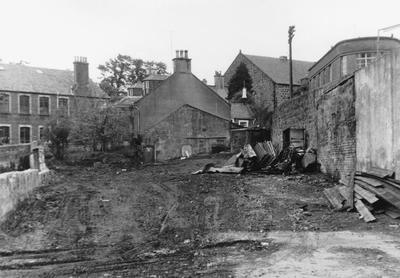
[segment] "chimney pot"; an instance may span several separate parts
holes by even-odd
[[[283,62],[287,61],[288,60],[287,56],[280,56],[279,59]]]
[[[186,60],[188,57],[188,50],[186,50],[184,51],[185,55]]]
[[[183,52],[185,51],[181,50],[180,51],[180,58],[183,58]]]
[[[179,50],[176,50],[176,58],[180,57],[179,56]]]

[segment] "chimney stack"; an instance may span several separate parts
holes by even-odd
[[[173,60],[174,66],[174,73],[178,73],[176,72],[183,73],[191,73],[191,60],[188,56],[188,50],[176,50],[176,56]]]
[[[87,58],[85,57],[76,56],[74,59],[74,84],[75,89],[78,94],[87,94],[88,92],[89,78],[89,71],[88,67]]]
[[[225,86],[224,81],[224,77],[221,72],[215,71],[214,80],[215,87],[217,91],[219,90],[223,90]]]

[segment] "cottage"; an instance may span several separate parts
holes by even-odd
[[[177,51],[176,58],[173,59],[174,65],[174,72],[153,91],[146,95],[136,103],[135,114],[135,129],[137,133],[142,135],[144,143],[155,146],[155,153],[158,160],[163,160],[181,156],[182,151],[182,147],[191,147],[193,153],[209,152],[214,145],[219,144],[227,145],[229,138],[230,114],[230,105],[214,91],[192,74],[191,69],[191,60],[188,56],[188,51]]]
[[[108,96],[92,81],[89,79],[89,75],[87,59],[83,57],[76,57],[74,63],[74,71],[32,67],[21,64],[0,64],[0,145],[11,144],[20,144],[29,143],[35,140],[40,140],[43,135],[44,127],[50,116],[59,111],[68,115],[75,113],[79,103],[98,101],[104,102],[108,100]]]

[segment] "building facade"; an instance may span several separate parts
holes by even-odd
[[[276,107],[286,100],[290,98],[289,87],[289,60],[284,56],[277,58],[244,54],[240,51],[232,63],[226,71],[224,75],[224,79],[227,85],[241,63],[245,64],[252,79],[253,94],[256,105],[260,107],[266,108],[270,111],[274,111]],[[304,61],[293,60],[293,89],[295,90],[301,86],[301,79],[307,76],[307,72],[313,63]]]
[[[155,153],[158,160],[164,160],[181,156],[183,146],[191,148],[193,153],[209,152],[213,145],[220,144],[228,145],[229,141],[230,113],[230,105],[214,91],[192,74],[191,69],[191,60],[188,56],[187,51],[178,51],[176,58],[173,59],[174,65],[174,73],[165,80],[153,91],[146,95],[136,103],[135,116],[135,129],[136,133],[142,135],[144,143],[155,146]]]
[[[43,137],[45,125],[49,120],[51,116],[57,113],[62,113],[69,115],[76,113],[80,106],[95,102],[106,102],[108,97],[94,82],[89,79],[88,64],[86,58],[80,57],[76,57],[74,63],[74,71],[31,67],[21,64],[0,64],[0,145],[13,144],[24,144],[39,140]]]
[[[334,46],[311,67],[310,67],[308,76],[309,78],[309,85],[311,90],[317,90],[325,89],[336,84],[341,80],[351,75],[356,71],[367,66],[375,61],[377,56],[377,51],[379,48],[379,56],[390,52],[394,49],[400,47],[400,42],[398,39],[386,37],[381,37],[379,40],[379,47],[377,44],[378,42],[377,37],[363,37],[340,41]]]

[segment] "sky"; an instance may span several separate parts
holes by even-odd
[[[97,66],[121,53],[146,60],[162,61],[168,65],[168,71],[172,71],[172,60],[176,49],[187,49],[192,60],[192,72],[200,79],[205,78],[210,85],[214,83],[213,75],[216,70],[225,72],[241,49],[243,53],[271,57],[288,56],[288,27],[294,24],[296,29],[293,45],[293,60],[316,61],[340,40],[366,36],[376,36],[379,29],[400,23],[400,0],[382,0],[378,1],[364,0],[305,0],[299,1],[291,0],[200,0],[23,0],[0,0],[0,59],[4,62],[14,62],[25,61],[33,66],[62,69],[72,69],[74,56],[86,56],[90,66],[90,77],[99,83],[100,73]],[[400,28],[389,32],[382,32],[381,35],[400,37]]]

